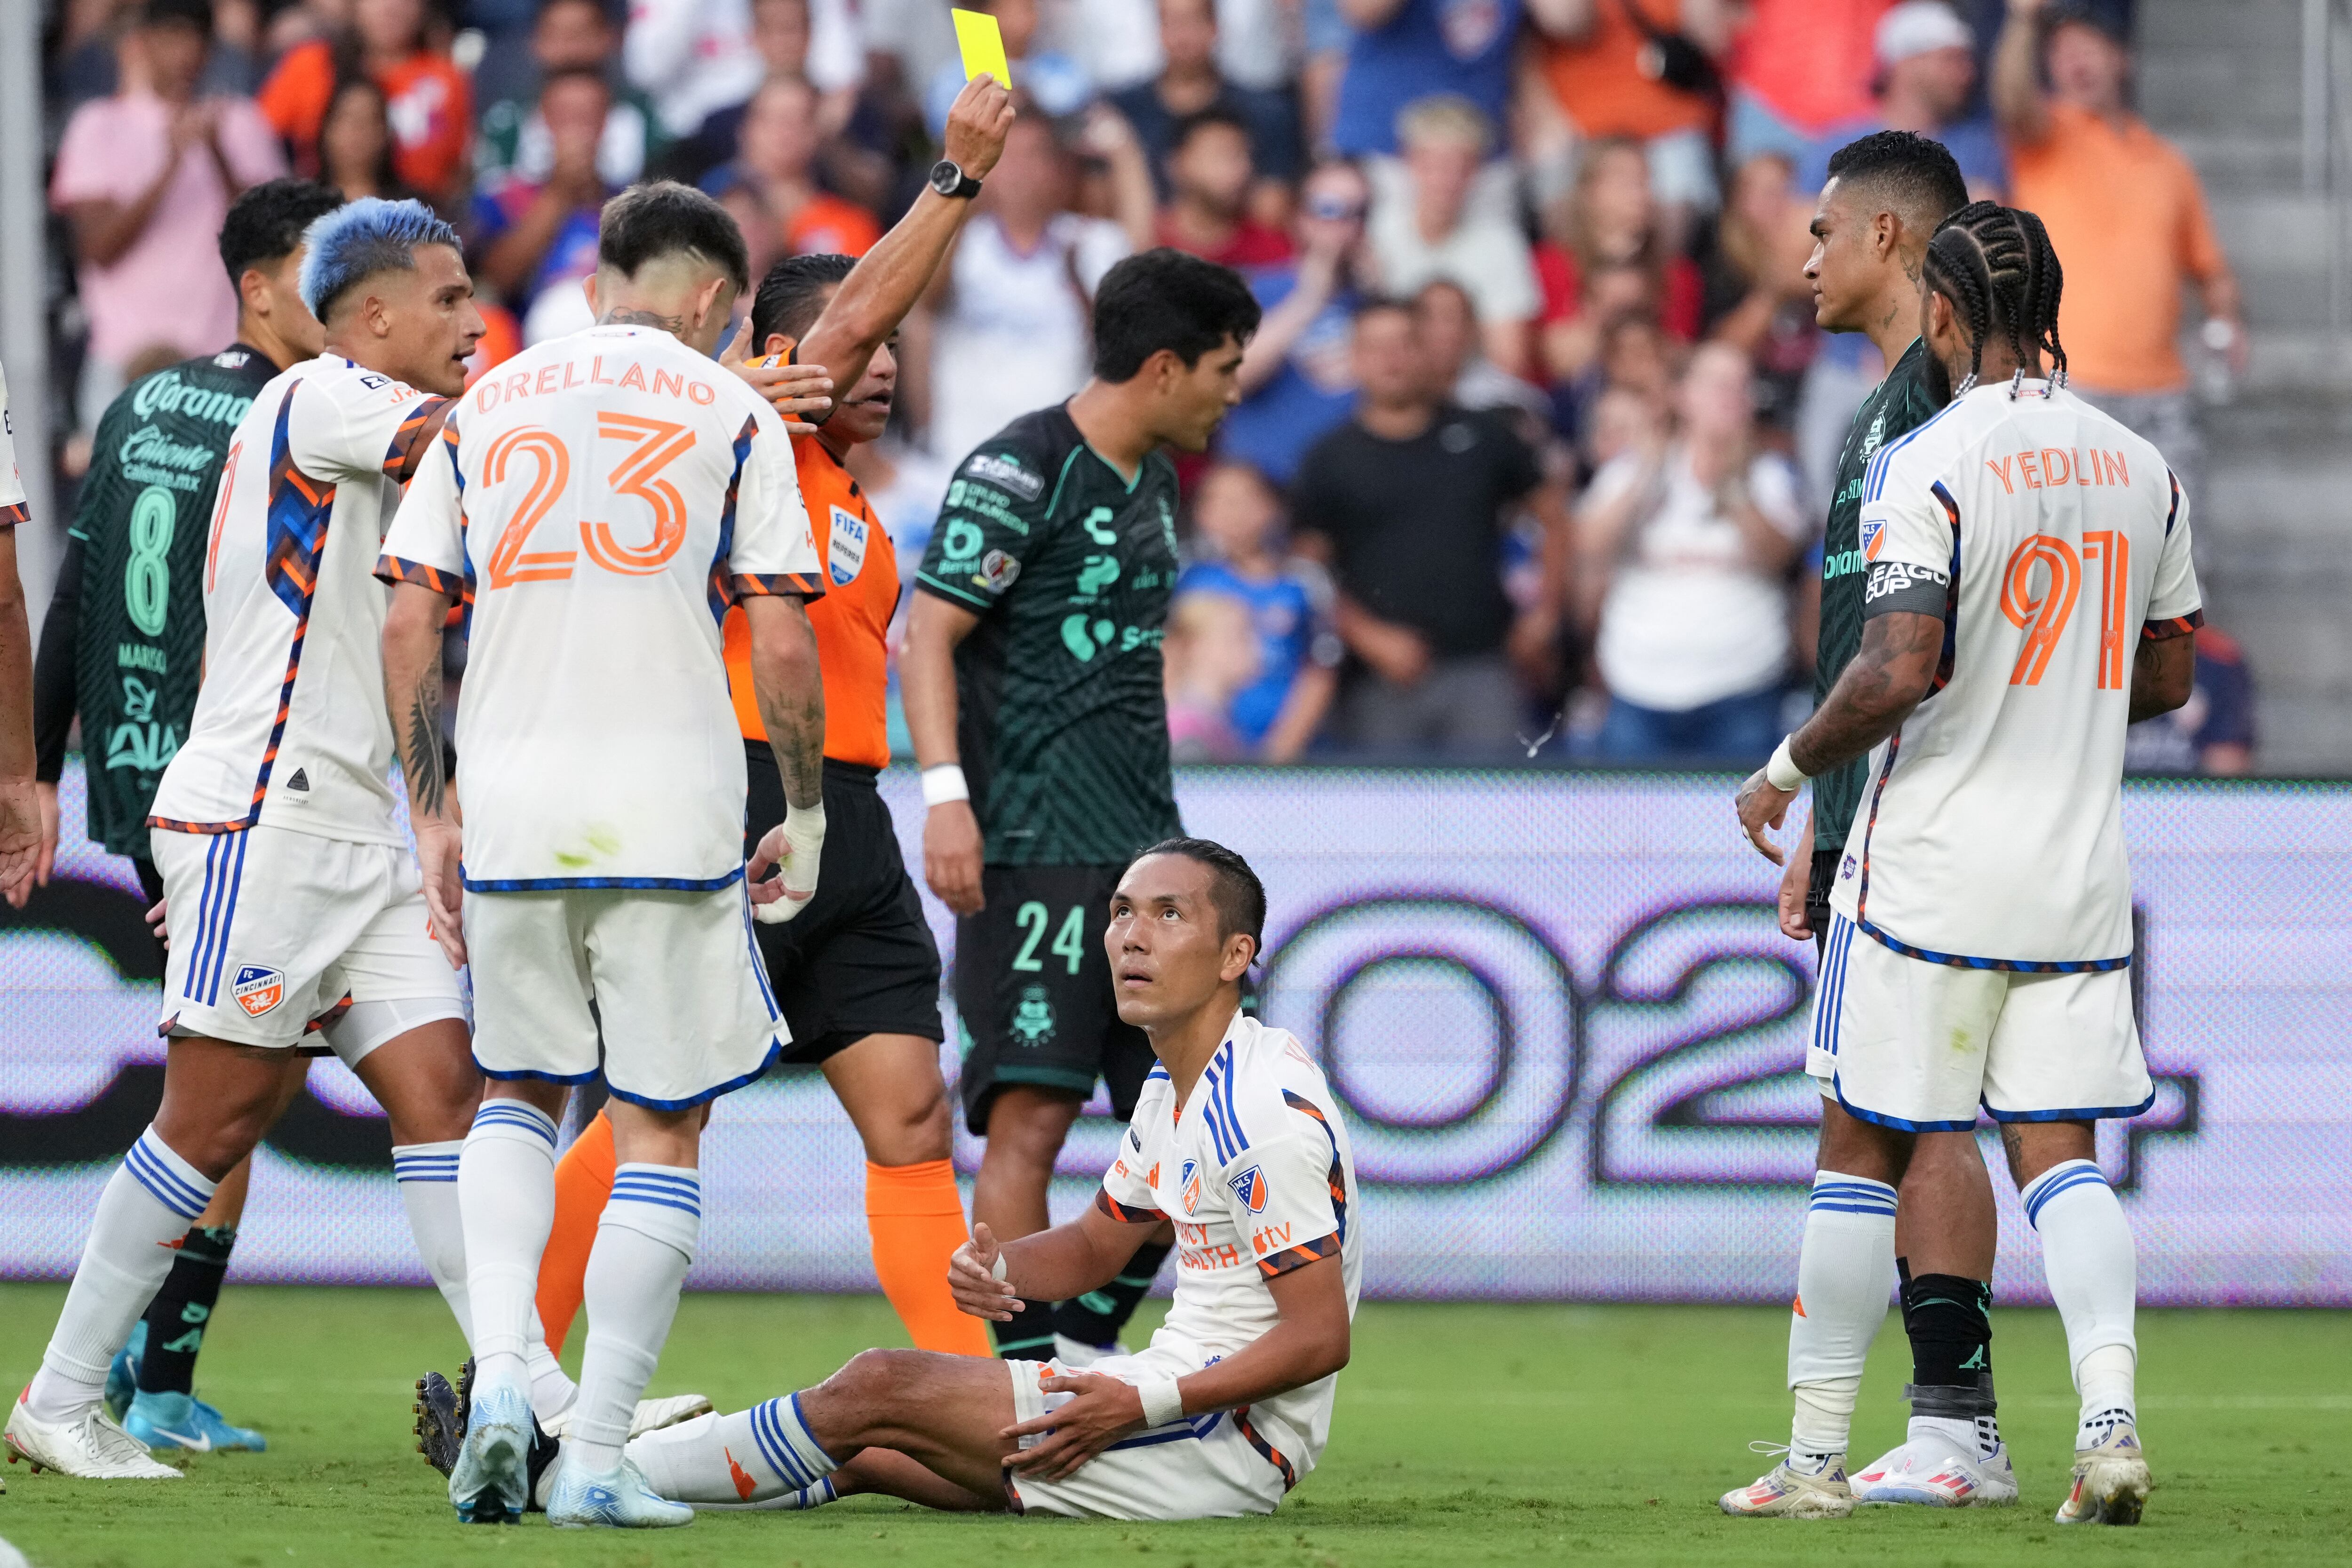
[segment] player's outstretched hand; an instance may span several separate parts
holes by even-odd
[[[0,779],[0,892],[13,907],[21,909],[31,892],[41,857],[43,839],[38,786],[28,777]]]
[[[1139,1389],[1117,1378],[1093,1372],[1047,1376],[1039,1385],[1046,1393],[1070,1392],[1076,1395],[1045,1415],[1003,1429],[1001,1436],[1011,1439],[1043,1434],[1043,1441],[1004,1458],[1005,1468],[1043,1481],[1064,1480],[1112,1444],[1144,1428],[1145,1415]]]
[[[953,103],[943,133],[943,154],[974,179],[983,178],[993,169],[1001,156],[1014,117],[1013,95],[992,76],[984,74],[971,79]]]
[[[1814,934],[1806,913],[1814,842],[1814,824],[1809,816],[1804,830],[1789,858],[1779,889],[1777,910],[1780,927],[1783,934],[1795,941],[1810,941]]]
[[[468,961],[462,924],[461,831],[456,824],[444,820],[425,820],[415,825],[418,860],[432,934],[454,969],[463,968]]]
[[[1781,827],[1789,804],[1796,798],[1795,793],[1780,791],[1769,781],[1765,770],[1759,769],[1741,785],[1735,803],[1743,830],[1762,855],[1774,865],[1785,865],[1785,852],[1764,835],[1766,827]]]
[[[947,801],[928,809],[924,832],[924,860],[926,879],[932,891],[956,914],[971,916],[983,909],[982,879],[982,838],[976,817],[968,801]]]
[[[1002,1264],[1002,1252],[988,1225],[975,1224],[971,1237],[951,1256],[949,1275],[950,1289],[960,1309],[966,1314],[994,1321],[1008,1321],[1025,1305],[1015,1294],[1013,1287],[996,1274]]]
[[[790,434],[814,434],[818,426],[795,417],[802,414],[821,414],[832,409],[832,380],[824,366],[775,363],[771,356],[751,359],[751,324],[748,315],[720,354],[721,366],[736,374],[771,405],[782,418]]]

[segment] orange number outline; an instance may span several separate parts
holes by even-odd
[[[537,470],[529,491],[494,545],[488,565],[488,587],[497,589],[525,582],[566,580],[572,574],[576,551],[524,552],[531,531],[543,520],[569,482],[569,458],[561,441],[551,432],[538,426],[520,426],[499,436],[485,453],[483,473],[488,483],[503,483],[509,462],[518,453],[535,458]]]
[[[2028,537],[2014,550],[2003,571],[2000,599],[2001,611],[2013,626],[2028,629],[2009,683],[2031,686],[2039,685],[2075,605],[2081,584],[2082,563],[2074,548],[2060,537],[2038,533]],[[2047,567],[2050,577],[2041,596],[2033,595],[2032,580],[2036,564]]]
[[[210,531],[205,577],[205,592],[210,594],[215,588],[219,546],[232,495],[243,444],[238,441],[232,444],[226,455],[218,499]]]
[[[2082,554],[2086,563],[2095,557],[2101,563],[2101,600],[2100,641],[2096,684],[2098,689],[2122,689],[2125,684],[2126,644],[2120,621],[2129,579],[2130,542],[2128,534],[2118,531],[2104,530],[2084,532]]]
[[[692,449],[697,437],[690,426],[610,412],[600,415],[598,435],[603,437],[634,442],[634,449],[614,468],[610,483],[614,493],[645,500],[652,510],[655,528],[646,546],[633,547],[618,543],[608,522],[582,521],[581,540],[593,560],[609,571],[626,575],[648,575],[661,571],[681,547],[687,532],[686,506],[677,489],[659,474],[671,463]]]

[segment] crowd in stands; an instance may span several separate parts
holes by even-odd
[[[1379,758],[1736,763],[1761,759],[1808,699],[1824,493],[1848,420],[1884,369],[1867,339],[1821,332],[1804,273],[1814,201],[1833,149],[1875,128],[1919,130],[1950,146],[1973,190],[2040,213],[2069,274],[2063,324],[2075,386],[2157,442],[2201,500],[2191,370],[2175,342],[2188,322],[2227,364],[2246,352],[2235,287],[2189,163],[2131,107],[2131,0],[969,0],[999,20],[1024,114],[950,265],[905,331],[896,434],[856,460],[903,556],[919,555],[956,461],[1013,415],[1073,392],[1087,374],[1089,291],[1121,256],[1170,245],[1241,269],[1266,310],[1216,450],[1185,465],[1184,570],[1166,639],[1177,754],[1200,761]],[[919,191],[961,73],[945,0],[61,0],[47,60],[75,416],[84,432],[131,375],[227,342],[235,302],[205,256],[234,194],[283,171],[320,175],[351,195],[420,196],[459,226],[491,327],[476,368],[583,323],[600,204],[647,175],[698,183],[736,214],[758,270],[787,254],[865,251]],[[2249,683],[2232,645],[2209,632],[2196,722],[2135,743],[2147,767],[2242,771],[2252,753]]]

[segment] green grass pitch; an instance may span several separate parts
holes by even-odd
[[[2345,1433],[2352,1410],[2352,1313],[2143,1313],[2141,1417],[2158,1485],[2139,1530],[2059,1529],[2049,1519],[2065,1487],[2074,1405],[2053,1313],[1996,1310],[1996,1354],[2005,1431],[2017,1456],[2025,1504],[2005,1511],[1871,1510],[1844,1522],[1733,1521],[1715,1511],[1714,1497],[1765,1468],[1746,1441],[1786,1438],[1785,1313],[1749,1309],[1369,1304],[1362,1310],[1325,1462],[1273,1518],[1164,1526],[927,1515],[883,1500],[860,1500],[808,1515],[702,1516],[689,1530],[646,1534],[460,1528],[408,1437],[410,1380],[428,1365],[454,1372],[458,1342],[437,1297],[422,1290],[241,1289],[229,1291],[200,1367],[200,1392],[273,1437],[269,1454],[198,1457],[184,1482],[96,1485],[6,1468],[0,1531],[40,1568],[250,1568],[310,1562],[337,1568],[486,1563],[789,1568],[1049,1561],[1056,1568],[1347,1568],[1466,1563],[1998,1564],[2005,1568],[2055,1563],[2295,1563],[2352,1561]],[[683,1303],[656,1391],[701,1390],[730,1409],[818,1379],[859,1348],[904,1342],[885,1304],[874,1299],[699,1295]],[[61,1287],[0,1286],[0,1378],[12,1392],[29,1375],[63,1295]],[[1896,1324],[1881,1334],[1856,1428],[1858,1459],[1899,1437],[1907,1356]]]

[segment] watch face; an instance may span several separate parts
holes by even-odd
[[[933,166],[929,177],[931,186],[944,195],[953,195],[962,182],[963,174],[960,167],[951,161],[942,160]]]

